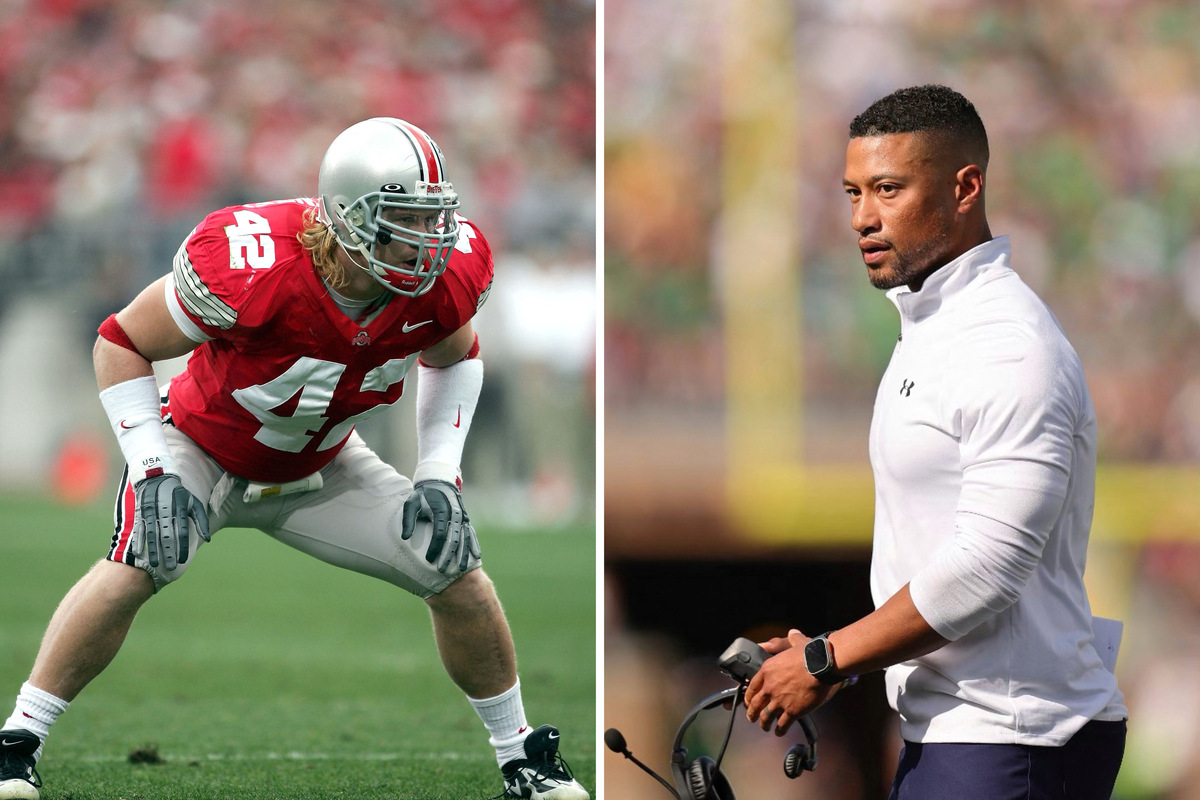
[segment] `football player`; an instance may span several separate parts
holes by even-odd
[[[51,724],[116,654],[141,604],[183,574],[212,534],[226,526],[252,527],[323,561],[391,582],[428,603],[441,662],[483,721],[503,775],[504,797],[568,800],[589,798],[558,753],[559,732],[549,724],[532,730],[526,722],[510,632],[492,583],[481,568],[480,546],[461,497],[460,461],[484,375],[471,320],[489,293],[493,268],[489,243],[472,223],[458,214],[459,198],[447,177],[442,151],[423,130],[398,118],[375,118],[350,126],[331,143],[320,166],[317,197],[228,207],[210,214],[185,238],[168,273],[101,325],[93,356],[101,398],[127,463],[116,502],[116,526],[108,554],[70,590],[50,622],[31,673],[0,733],[0,797],[36,800],[40,783],[35,767]],[[394,405],[413,371],[417,378],[418,462],[411,480],[375,456],[355,431],[355,424]],[[191,352],[187,367],[160,395],[151,364]]]

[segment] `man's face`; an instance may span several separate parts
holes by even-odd
[[[390,222],[418,233],[432,233],[436,232],[441,210],[419,210],[391,208],[384,211],[384,218]],[[392,233],[390,242],[386,245],[380,244],[375,247],[375,257],[394,266],[407,266],[411,268],[417,266],[418,248],[401,240],[397,234]],[[416,238],[414,234],[405,238]]]
[[[844,188],[851,201],[853,227],[859,234],[859,244],[872,286],[884,290],[907,284],[919,284],[931,272],[951,260],[956,248],[956,234],[960,226],[957,211],[955,170],[938,163],[928,142],[915,133],[851,138],[847,148]]]

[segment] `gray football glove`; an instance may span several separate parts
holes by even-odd
[[[188,561],[190,532],[194,529],[206,542],[210,541],[209,524],[205,504],[183,487],[178,476],[169,473],[145,478],[135,485],[134,551],[140,553],[144,546],[150,566],[156,568],[161,565],[169,572]]]
[[[431,521],[432,533],[425,557],[428,563],[435,565],[439,572],[446,574],[457,557],[459,571],[465,570],[471,556],[480,559],[481,553],[475,530],[470,523],[469,517],[462,503],[461,493],[453,484],[438,480],[417,482],[411,496],[406,500],[402,510],[402,539],[407,540],[413,535],[418,520]]]

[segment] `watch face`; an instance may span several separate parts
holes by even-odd
[[[825,641],[821,639],[814,639],[806,644],[804,652],[806,667],[811,674],[816,675],[829,668],[829,655]]]

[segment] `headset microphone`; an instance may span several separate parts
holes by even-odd
[[[644,771],[653,777],[668,790],[671,794],[679,800],[679,795],[668,782],[640,761],[628,750],[624,736],[615,728],[609,728],[605,732],[603,737],[606,745],[611,750],[622,755],[627,759],[632,761]]]

